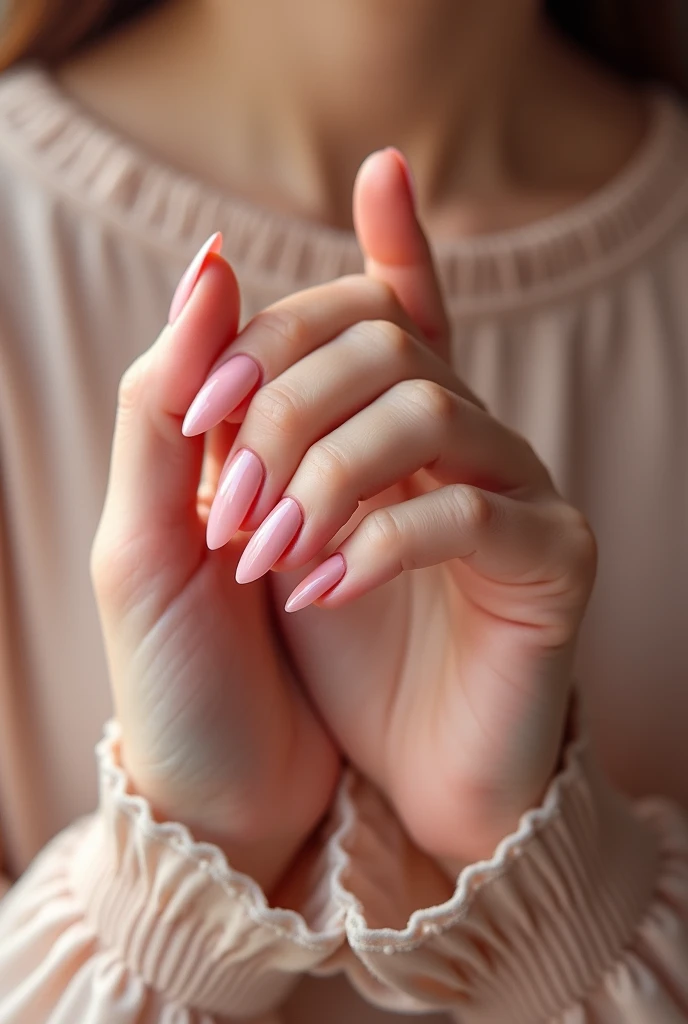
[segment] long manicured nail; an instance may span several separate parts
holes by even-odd
[[[336,553],[311,572],[294,590],[285,604],[285,611],[291,613],[305,608],[321,597],[334,586],[341,581],[346,571],[346,564],[344,558],[340,553]]]
[[[218,424],[245,399],[259,380],[261,373],[257,363],[250,357],[244,354],[239,354],[227,360],[208,378],[194,399],[186,414],[182,427],[182,433],[187,436],[193,436],[205,432]]]
[[[191,295],[201,273],[207,256],[211,252],[220,253],[222,245],[222,236],[220,232],[216,232],[207,240],[198,252],[184,273],[175,291],[170,308],[168,319],[170,326],[178,318]]]
[[[284,498],[271,512],[251,538],[240,558],[235,575],[236,581],[241,584],[252,582],[266,573],[280,557],[293,539],[303,523],[302,512],[297,502],[291,498]]]
[[[221,479],[218,490],[210,510],[207,526],[206,538],[207,546],[213,550],[221,547],[229,541],[239,529],[256,497],[263,481],[264,471],[261,461],[253,452],[247,449],[241,449],[235,455]]]

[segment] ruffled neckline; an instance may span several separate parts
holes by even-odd
[[[269,210],[166,165],[97,119],[63,91],[45,67],[31,62],[6,73],[0,81],[0,146],[7,146],[74,200],[117,220],[139,235],[184,259],[213,231],[221,230],[226,240],[224,252],[242,278],[285,293],[362,269],[361,256],[353,233]],[[651,121],[644,143],[622,171],[593,194],[565,210],[519,228],[467,238],[437,240],[433,245],[448,305],[455,313],[493,313],[542,302],[591,285],[643,255],[677,223],[688,207],[688,120],[677,97],[657,88],[648,91]]]

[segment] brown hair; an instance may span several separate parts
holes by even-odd
[[[688,10],[684,0],[656,0],[651,4],[646,0],[545,0],[547,14],[562,30],[585,50],[624,76],[642,80],[652,79],[665,82],[688,93]],[[25,57],[35,57],[48,61],[58,60],[81,44],[86,44],[120,23],[153,6],[163,0],[9,0],[9,9],[0,25],[0,70]]]
[[[153,7],[159,0],[8,0],[8,9],[4,18],[0,17],[0,70],[23,58],[38,58],[51,62],[65,56],[78,46],[88,42],[145,9]]]

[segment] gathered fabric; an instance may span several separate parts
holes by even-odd
[[[119,378],[157,335],[182,270],[206,237],[220,229],[242,289],[242,324],[267,304],[304,287],[363,269],[354,234],[263,209],[164,164],[71,99],[42,65],[28,64],[0,76],[0,869],[0,1024],[213,1024],[247,1019],[262,1024],[384,1024],[390,1014],[474,1024],[677,1024],[688,1021],[688,633],[684,626],[688,597],[688,119],[679,101],[668,92],[649,91],[650,127],[641,148],[614,180],[568,210],[514,231],[433,243],[451,323],[453,366],[496,418],[529,439],[565,500],[583,511],[598,538],[599,566],[574,665],[581,707],[558,773],[543,799],[484,862],[466,865],[455,878],[413,844],[378,791],[352,768],[344,774],[329,814],[269,901],[254,880],[235,871],[218,848],[197,842],[181,823],[156,821],[123,770],[89,568],[90,546],[103,505]]]

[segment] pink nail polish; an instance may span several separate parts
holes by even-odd
[[[187,436],[193,436],[205,432],[218,424],[245,399],[259,380],[261,373],[257,363],[250,357],[243,353],[230,358],[217,369],[206,381],[194,399],[185,417],[182,427],[182,433]]]
[[[293,498],[283,498],[266,518],[248,543],[239,561],[235,576],[237,582],[241,584],[252,582],[268,572],[283,553],[295,536],[303,522],[302,513],[298,504]]]
[[[393,152],[397,159],[398,164],[404,175],[406,183],[414,209],[417,203],[417,191],[414,179],[408,162],[400,150],[394,147],[388,147],[389,151]]]
[[[330,590],[334,586],[341,581],[346,571],[346,563],[341,553],[336,553],[311,572],[294,590],[285,604],[285,612],[295,612],[307,607]]]
[[[222,245],[222,236],[220,232],[216,232],[205,242],[184,273],[175,291],[170,308],[168,320],[169,324],[173,324],[181,313],[189,298],[201,274],[206,258],[210,252],[220,253]]]
[[[264,470],[260,459],[249,449],[241,449],[235,455],[226,471],[222,476],[219,488],[210,510],[207,526],[206,538],[207,546],[212,550],[220,548],[232,538],[240,527],[257,495],[264,477]]]

